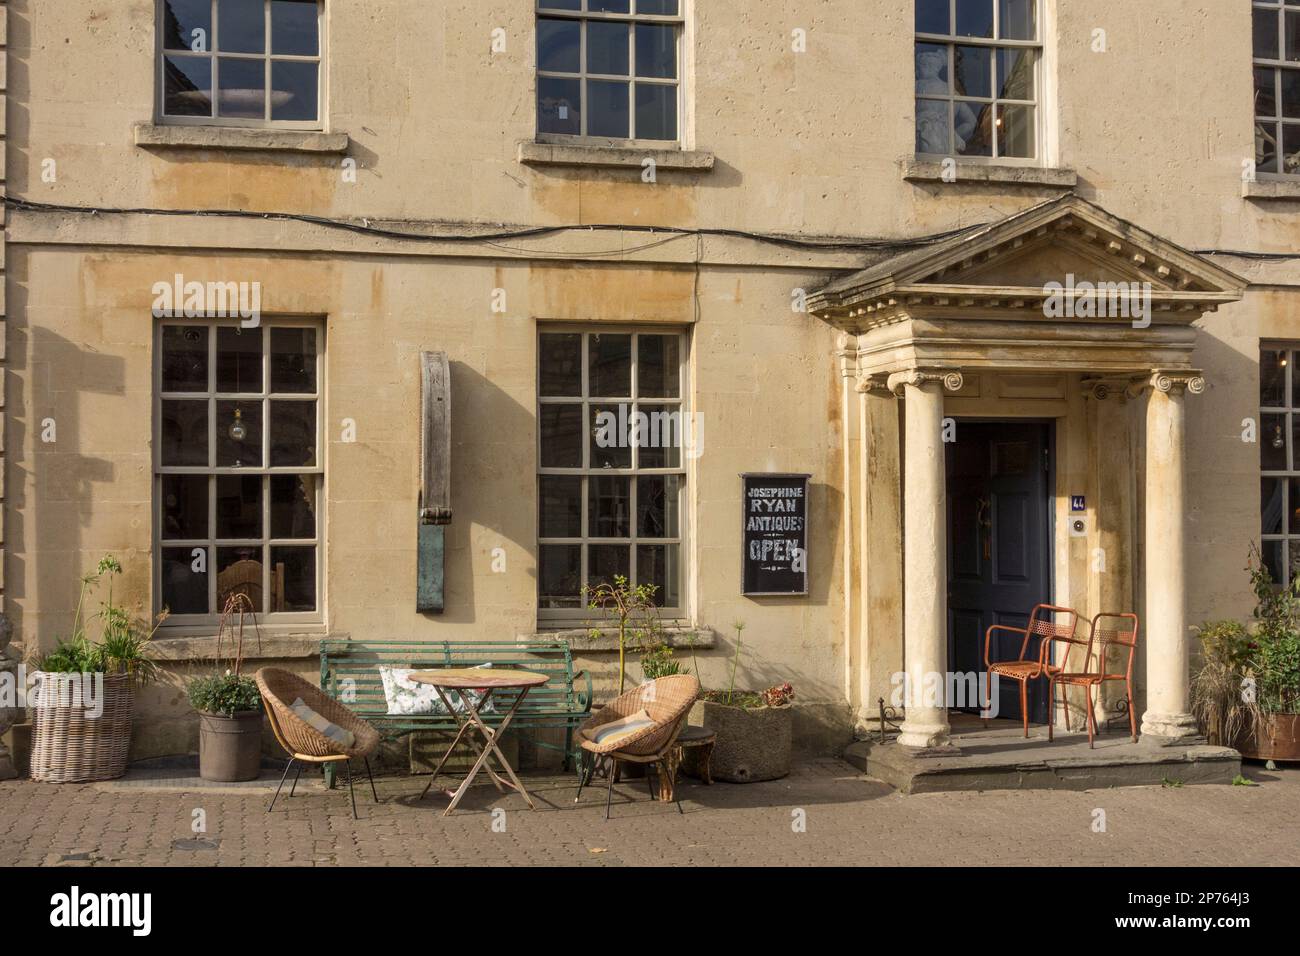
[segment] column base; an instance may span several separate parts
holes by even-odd
[[[950,726],[945,722],[920,721],[908,719],[901,725],[897,743],[902,746],[920,750],[941,750],[947,753],[957,752],[957,748],[951,747],[949,737]]]
[[[1150,738],[1151,743],[1168,746],[1189,746],[1205,741],[1192,714],[1183,713],[1170,714],[1148,711],[1142,715],[1140,730],[1142,738]]]

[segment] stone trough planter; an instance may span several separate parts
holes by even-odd
[[[793,710],[791,706],[746,708],[700,699],[692,708],[688,722],[716,733],[716,741],[712,755],[711,768],[713,779],[736,783],[746,783],[777,779],[786,776],[790,769],[792,742]]]

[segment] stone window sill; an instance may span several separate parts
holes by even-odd
[[[1300,179],[1260,179],[1252,181],[1244,181],[1242,185],[1242,197],[1250,199],[1263,200],[1295,201],[1300,200]]]
[[[351,635],[344,633],[302,630],[270,631],[263,627],[260,643],[256,634],[245,630],[243,657],[245,661],[319,658],[320,642],[325,639],[346,640]],[[159,635],[147,647],[147,657],[158,662],[201,662],[208,663],[229,658],[235,650],[228,639],[224,640],[219,660],[216,635],[210,632],[199,634]]]
[[[1074,188],[1078,181],[1077,173],[1074,169],[1030,166],[969,163],[956,162],[956,178],[949,181],[944,164],[940,161],[914,159],[905,161],[903,165],[903,179],[910,182],[932,182],[955,186],[981,184],[1018,185],[1025,186],[1063,188]]]
[[[243,151],[290,152],[316,154],[344,154],[350,145],[347,133],[329,133],[313,131],[191,125],[173,125],[146,123],[137,123],[134,127],[134,141],[137,146],[152,148],[205,149]]]
[[[547,143],[524,141],[518,145],[518,162],[534,166],[630,168],[641,169],[647,159],[653,160],[656,169],[701,172],[708,172],[714,168],[715,158],[711,152],[653,148]]]
[[[519,635],[520,639],[541,641],[556,640],[565,640],[575,653],[590,652],[618,652],[618,631],[608,628],[596,628],[598,633],[594,638],[589,627],[568,629],[540,630],[536,633]],[[716,633],[708,628],[698,628],[663,626],[663,635],[667,644],[676,649],[708,649],[716,646]],[[632,646],[629,641],[629,649],[639,649],[639,645]]]

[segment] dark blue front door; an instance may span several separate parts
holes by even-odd
[[[946,444],[948,521],[948,657],[950,669],[960,674],[979,672],[982,687],[985,632],[993,623],[1023,628],[1035,603],[1050,603],[1050,425],[1042,423],[957,421],[955,442]],[[1021,719],[1018,683],[999,680],[998,717]],[[990,657],[993,661],[1018,659],[1022,637],[995,631]],[[1047,721],[1047,681],[1039,679],[1029,685],[1030,721],[1041,723]],[[1030,639],[1029,655],[1038,655],[1037,639]],[[978,711],[978,700],[961,709]]]

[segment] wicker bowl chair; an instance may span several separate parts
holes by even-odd
[[[375,803],[379,802],[368,759],[380,743],[380,735],[372,726],[303,678],[281,669],[263,667],[255,676],[274,736],[291,757],[267,812],[272,811],[290,769],[297,761],[299,765],[289,796],[293,796],[304,763],[321,765],[341,762],[346,770],[354,820],[357,814],[350,764],[352,758],[364,760]],[[328,721],[352,733],[356,739],[351,747],[344,748],[299,717],[291,707],[298,699]]]
[[[613,787],[619,762],[653,765],[659,775],[661,794],[673,792],[672,784],[679,760],[676,741],[691,707],[699,695],[700,685],[696,677],[689,675],[674,675],[660,678],[624,693],[589,718],[579,729],[584,767],[580,768],[580,781],[575,803],[580,800],[583,787],[589,783],[597,761],[604,759],[609,782],[605,818],[609,819]],[[607,744],[597,743],[588,736],[606,724],[638,714],[644,709],[652,722]],[[679,797],[676,801],[679,812],[683,812]]]

